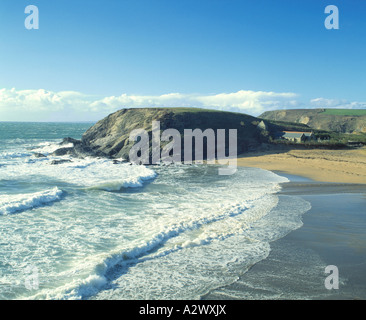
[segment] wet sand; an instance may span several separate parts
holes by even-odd
[[[215,290],[206,295],[202,299],[214,299],[281,300],[324,300],[341,300],[366,299],[366,233],[366,185],[338,183],[320,183],[306,178],[290,175],[286,175],[292,182],[283,184],[279,197],[293,197],[295,202],[298,196],[311,203],[312,208],[303,215],[303,226],[284,237],[271,243],[271,251],[268,257],[251,267],[249,271],[241,275],[235,283]],[[336,265],[339,271],[339,289],[328,290],[325,286],[325,278],[330,275],[324,272],[327,265]]]

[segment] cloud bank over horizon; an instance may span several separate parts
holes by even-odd
[[[358,102],[343,100],[320,98],[315,98],[306,103],[299,100],[299,96],[295,93],[287,92],[283,93],[260,91],[242,90],[230,93],[221,93],[208,95],[173,93],[158,95],[135,95],[123,94],[119,96],[97,97],[74,91],[66,91],[54,92],[43,89],[35,90],[21,90],[0,88],[0,121],[96,121],[119,109],[128,108],[155,107],[194,107],[246,113],[252,115],[257,116],[266,111],[281,109],[310,108],[366,108],[366,102]]]

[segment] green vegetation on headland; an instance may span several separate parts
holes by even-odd
[[[282,122],[287,123],[294,123],[300,126],[305,125],[313,130],[314,136],[313,140],[303,142],[305,146],[338,148],[360,146],[366,144],[366,109],[292,109],[290,110],[278,110],[265,112],[260,117],[266,121],[278,123]],[[273,143],[294,144],[290,141],[283,141],[274,140]]]
[[[366,115],[366,109],[325,109],[324,113],[327,114],[331,115],[350,116],[359,116]]]
[[[304,146],[310,148],[317,148],[336,149],[349,148],[360,147],[366,144],[366,134],[361,133],[359,134],[345,134],[341,133],[320,131],[314,130],[315,140],[304,141],[300,143],[284,140],[274,139],[270,138],[270,143],[276,145],[282,144],[285,145],[292,146],[296,148]]]
[[[355,147],[366,144],[366,134],[359,132],[352,134],[326,130],[311,127],[309,121],[301,122],[295,120],[287,121],[275,116],[272,120],[264,114],[260,118],[240,113],[194,108],[133,108],[131,109],[122,109],[102,119],[86,131],[80,141],[69,138],[65,139],[64,143],[72,142],[74,147],[70,148],[66,147],[57,150],[54,155],[61,155],[68,154],[79,157],[88,156],[98,156],[116,159],[122,158],[129,159],[129,152],[136,142],[130,139],[131,132],[136,129],[142,130],[148,134],[150,142],[152,137],[152,123],[158,120],[160,132],[170,129],[176,129],[181,139],[182,157],[184,153],[184,138],[185,130],[192,130],[199,129],[202,133],[207,129],[212,129],[216,134],[219,129],[224,129],[226,135],[225,148],[227,152],[228,134],[231,129],[237,130],[237,154],[258,150],[263,145],[272,145],[285,144],[296,148],[304,146],[316,148],[334,148]],[[203,150],[207,150],[207,141],[201,134],[200,138],[203,142]],[[160,144],[161,151],[170,141],[166,141]],[[192,137],[193,147],[197,140]],[[150,147],[150,157],[152,152]]]
[[[366,145],[366,134],[364,133],[355,133],[351,134],[349,133],[329,132],[317,131],[317,136],[324,141],[322,142],[330,145],[335,144],[347,146],[356,146],[359,144]]]
[[[267,120],[273,121],[283,121],[304,124],[315,130],[323,130],[331,132],[344,133],[366,133],[366,109],[292,109],[290,110],[279,110],[264,112],[260,117]]]

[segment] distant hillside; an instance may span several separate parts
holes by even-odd
[[[305,124],[314,129],[321,130],[332,131],[342,133],[359,133],[361,132],[366,133],[366,109],[356,109],[358,110],[350,109],[294,109],[292,110],[284,110],[268,111],[259,116],[261,118],[274,121],[286,121],[301,124]]]

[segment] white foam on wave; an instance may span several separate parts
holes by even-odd
[[[63,148],[71,148],[75,145],[72,143],[68,143],[64,145],[60,145],[60,143],[58,142],[41,142],[43,143],[39,143],[35,148],[32,148],[33,153],[34,152],[41,153],[47,155],[52,153],[58,149]]]
[[[31,156],[31,154],[30,153],[20,152],[2,152],[4,153],[0,153],[0,159],[9,160],[7,159],[23,158]]]
[[[8,151],[0,152],[0,159],[11,160],[11,159],[24,158],[31,157],[35,153],[39,153],[44,154],[46,157],[55,151],[60,148],[64,148],[73,147],[73,143],[69,143],[61,146],[59,141],[47,141],[39,143],[36,145],[33,144],[38,140],[33,141],[33,140],[28,141],[26,140],[19,140],[18,144],[7,142],[10,144],[10,148],[7,148]],[[28,150],[28,152],[24,152],[24,148]]]
[[[117,249],[107,255],[102,254],[84,262],[83,269],[88,265],[95,271],[85,279],[76,280],[61,287],[54,290],[46,290],[30,298],[33,299],[67,299],[71,300],[88,298],[96,294],[108,284],[108,274],[113,273],[114,268],[122,268],[132,263],[141,263],[145,261],[154,260],[168,255],[172,253],[187,248],[207,244],[215,240],[223,240],[239,230],[231,230],[224,234],[208,235],[203,239],[188,241],[184,243],[175,244],[169,248],[164,248],[161,250],[154,251],[169,241],[184,234],[185,232],[197,230],[201,228],[224,220],[228,218],[233,218],[243,214],[252,205],[241,205],[237,204],[226,208],[217,214],[212,213],[209,217],[205,217],[200,219],[193,219],[170,225],[164,227],[164,230],[156,234],[146,242],[132,248],[123,250]],[[251,217],[246,220],[257,220]],[[247,224],[241,227],[247,227]]]
[[[238,249],[233,244],[226,254],[222,250],[222,244],[226,242],[235,242],[236,236],[242,236],[243,232],[250,229],[254,223],[258,221],[276,205],[277,199],[268,199],[267,205],[260,210],[249,205],[245,206],[234,206],[223,213],[209,218],[199,219],[187,224],[183,223],[172,226],[154,236],[151,240],[140,246],[122,252],[116,252],[105,259],[95,267],[95,273],[78,285],[58,294],[57,298],[66,299],[83,299],[91,297],[106,288],[111,278],[133,263],[139,266],[149,265],[148,269],[156,271],[156,276],[160,277],[162,272],[170,272],[165,267],[161,265],[161,261],[171,261],[174,255],[183,256],[183,260],[175,261],[174,266],[185,265],[188,252],[201,251],[201,257],[196,259],[207,269],[212,268],[218,260],[224,266],[238,260],[244,261],[249,265],[267,257],[270,249],[268,243],[255,241],[246,243],[246,249],[241,248],[241,258]],[[117,282],[120,287],[126,286],[125,277],[135,280],[140,279],[136,284],[144,287],[145,280],[142,274],[127,273]],[[161,299],[171,299],[174,289],[159,293]],[[207,257],[204,247],[218,248],[213,250],[215,254]],[[119,296],[119,298],[136,298],[136,291],[131,296],[128,292],[126,297]],[[131,288],[127,282],[126,290],[132,293]],[[191,237],[192,232],[200,231],[195,237]],[[183,298],[188,299],[192,298],[191,292]],[[155,268],[158,258],[160,261],[158,269]],[[182,283],[190,277],[195,275],[186,274],[186,278]],[[142,267],[142,273],[146,272],[146,268]],[[179,297],[183,292],[176,291]],[[230,281],[234,281],[235,277],[230,277]],[[137,298],[145,299],[145,295]],[[125,290],[121,289],[122,294],[125,294]],[[105,298],[104,292],[100,295]],[[146,294],[150,290],[144,290]],[[146,298],[151,299],[152,295]],[[147,285],[151,287],[151,282]],[[195,298],[199,298],[198,294]]]
[[[135,175],[130,175],[124,178],[125,179],[107,181],[96,184],[87,189],[94,190],[115,191],[119,191],[126,188],[138,188],[143,186],[145,182],[152,179],[156,177],[156,173],[149,169],[147,170],[137,170],[141,172]],[[132,166],[127,166],[130,167]]]
[[[92,297],[105,298],[111,291],[102,291],[114,281],[121,290],[113,294],[110,298],[158,298],[175,298],[178,291],[185,298],[199,297],[202,291],[234,280],[237,272],[225,272],[231,265],[242,261],[247,266],[266,257],[269,252],[268,236],[264,240],[251,231],[258,226],[268,235],[276,234],[277,225],[265,220],[279,201],[276,193],[280,188],[278,184],[289,180],[269,172],[256,169],[239,170],[233,177],[218,177],[216,169],[203,166],[174,166],[152,170],[148,167],[125,164],[116,164],[106,159],[70,159],[74,162],[60,164],[55,166],[44,163],[19,164],[17,170],[10,169],[7,173],[14,177],[25,172],[32,172],[36,180],[39,175],[64,181],[86,190],[94,189],[112,191],[127,187],[141,187],[146,180],[160,176],[146,192],[136,193],[103,193],[93,200],[94,192],[85,192],[86,198],[75,199],[75,211],[56,216],[70,228],[70,232],[56,233],[63,229],[55,224],[55,231],[41,237],[47,242],[43,247],[70,251],[70,245],[75,246],[69,264],[60,270],[49,272],[55,281],[47,278],[48,288],[44,287],[29,299],[83,299]],[[53,257],[47,253],[38,254],[43,261],[52,261]],[[159,294],[159,287],[164,288]],[[3,173],[0,167],[0,178]],[[212,274],[218,275],[212,279]]]
[[[180,250],[173,251],[169,254],[161,254],[158,261],[154,261],[153,257],[143,259],[127,272],[116,278],[109,287],[115,287],[115,290],[103,290],[94,298],[102,299],[198,299],[212,290],[235,282],[239,276],[249,270],[252,265],[268,257],[271,249],[270,243],[284,236],[291,231],[302,226],[301,215],[311,208],[308,202],[297,197],[292,197],[291,202],[286,201],[284,209],[282,204],[280,211],[275,207],[266,214],[249,224],[240,233],[233,230],[225,236],[207,240],[204,245],[191,245]],[[249,210],[262,211],[257,205]]]
[[[233,202],[237,196],[227,194],[228,199],[221,199],[222,203],[214,203],[205,201],[197,211],[197,203],[192,198],[192,203],[186,202],[179,204],[180,209],[172,208],[172,215],[167,208],[161,218],[145,226],[146,232],[149,236],[145,240],[141,239],[140,243],[132,242],[133,246],[129,248],[124,247],[115,249],[108,253],[97,255],[83,261],[82,266],[77,266],[83,270],[94,270],[87,278],[76,280],[54,290],[46,290],[31,298],[40,299],[84,299],[95,295],[106,287],[115,273],[132,264],[142,265],[149,262],[153,264],[157,259],[165,259],[176,253],[184,252],[195,248],[208,247],[217,245],[220,253],[220,246],[216,243],[222,243],[251,228],[253,224],[271,211],[277,204],[278,198],[272,195],[278,188],[277,184],[267,183],[267,188],[251,193],[247,190],[245,200]],[[256,261],[266,256],[269,250],[267,243],[248,243],[244,250],[247,261]],[[226,263],[235,260],[235,256],[238,252],[234,250],[231,254],[226,255]],[[202,256],[200,260],[205,262],[209,266],[214,261],[208,260]],[[203,197],[212,196],[210,190]],[[145,218],[141,216],[142,224]],[[200,198],[200,194],[195,197]]]
[[[144,166],[125,164],[114,164],[113,161],[105,159],[86,159],[71,163],[66,163],[60,166],[61,170],[65,168],[63,177],[74,182],[76,176],[78,183],[90,190],[119,191],[124,188],[135,188],[142,187],[144,183],[156,177],[156,172]]]
[[[0,201],[0,215],[6,215],[24,211],[38,207],[60,200],[63,193],[64,192],[56,187],[49,190],[33,193],[28,194],[10,195],[2,195]]]
[[[89,158],[81,159],[77,159],[70,157],[49,157],[47,158],[33,159],[19,163],[15,166],[5,169],[0,168],[0,179],[16,179],[20,176],[26,176],[31,173],[34,179],[38,179],[46,177],[78,186],[88,189],[111,191],[118,191],[123,188],[136,187],[141,187],[146,181],[156,177],[156,173],[152,170],[143,166],[124,164],[114,164],[112,160],[106,159]],[[60,159],[66,160],[70,161],[51,166],[51,161]]]

